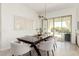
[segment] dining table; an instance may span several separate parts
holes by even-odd
[[[39,46],[41,42],[45,42],[49,40],[51,40],[49,39],[54,37],[50,36],[47,36],[43,37],[45,36],[40,36],[38,40],[38,37],[34,36],[23,36],[25,37],[18,38],[16,39],[20,42],[24,42],[22,43],[30,44],[30,47],[35,49],[36,52],[38,56],[41,56],[41,54],[39,50]]]

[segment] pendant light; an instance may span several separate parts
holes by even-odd
[[[43,26],[44,22],[43,24],[44,20],[47,21],[47,29],[48,27],[48,20],[46,16],[47,16],[47,4],[45,2],[44,7],[44,16],[39,16],[39,17],[42,21],[42,28],[40,28],[41,34],[43,31]]]
[[[47,16],[46,18],[47,12],[46,14],[47,10],[47,4],[45,2],[45,13],[44,20],[47,20]]]

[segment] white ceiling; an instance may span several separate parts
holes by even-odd
[[[79,5],[78,3],[26,3],[27,6],[34,10],[38,13],[39,13],[39,14],[44,12],[45,10],[45,4],[46,6],[46,12],[54,11],[57,10],[69,8],[76,7],[78,5]]]

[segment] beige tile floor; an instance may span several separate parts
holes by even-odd
[[[79,47],[78,47],[75,45],[71,43],[67,42],[57,42],[57,48],[55,52],[55,56],[79,56]]]
[[[0,50],[0,56],[11,56],[11,54],[10,49],[5,49],[7,50]]]
[[[75,45],[68,42],[57,42],[57,47],[54,53],[56,57],[57,56],[79,56],[79,48]],[[0,56],[11,56],[12,55],[10,51],[10,49],[3,51],[1,49],[0,54]]]

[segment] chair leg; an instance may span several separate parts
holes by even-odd
[[[30,57],[31,55],[31,50],[30,52]]]
[[[11,55],[14,56],[14,54]]]
[[[49,56],[49,51],[47,51],[47,56]]]
[[[57,46],[56,42],[53,46],[54,48],[54,52],[56,50]]]
[[[57,48],[57,44],[55,43],[56,48]]]
[[[53,45],[54,50],[55,52],[55,45]]]
[[[54,51],[52,49],[52,54],[54,57]]]

